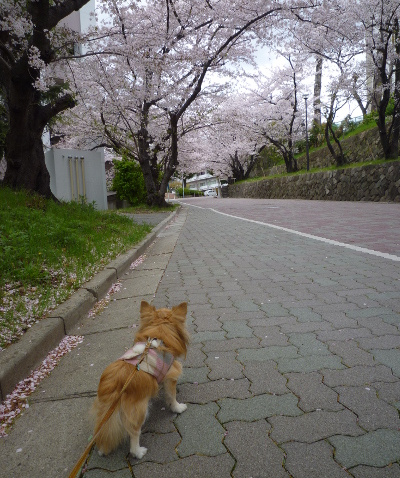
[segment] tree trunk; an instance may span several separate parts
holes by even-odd
[[[142,125],[138,135],[138,145],[139,155],[138,159],[143,173],[147,195],[147,204],[151,206],[167,207],[167,203],[165,197],[169,181],[176,169],[178,162],[178,118],[175,114],[170,114],[170,126],[169,130],[170,136],[171,146],[166,159],[166,164],[161,182],[158,179],[159,171],[157,167],[157,159],[156,155],[150,153],[150,145],[151,141],[149,133],[147,129],[147,117],[150,105],[145,103],[142,113]]]
[[[234,177],[236,181],[240,181],[246,179],[245,174],[244,168],[243,167],[239,160],[237,151],[236,150],[234,155],[230,155],[230,160],[229,165],[232,173],[232,177]]]
[[[16,190],[23,189],[34,191],[47,198],[53,197],[50,188],[50,176],[45,164],[45,159],[42,140],[44,125],[40,113],[40,106],[37,106],[39,99],[31,85],[20,84],[20,88],[14,84],[7,99],[10,115],[9,129],[6,138],[6,154],[7,168],[4,180],[5,184]]]
[[[287,174],[288,173],[298,172],[298,167],[297,162],[292,153],[291,152],[286,150],[287,151],[282,152],[283,157],[285,162]]]
[[[290,169],[291,170],[287,172],[294,172],[298,171],[298,165],[293,153],[293,145],[292,132],[295,116],[294,118],[294,114],[292,120],[290,127],[290,131],[288,139],[287,158],[287,164],[289,165]]]
[[[265,147],[265,144],[258,149],[257,153],[250,155],[250,157],[248,163],[246,164],[246,168],[244,176],[244,179],[248,179],[258,160],[260,156],[259,156]]]
[[[384,153],[385,159],[391,159],[390,152],[391,148],[390,147],[390,138],[387,130],[386,123],[386,109],[390,99],[390,91],[387,87],[383,93],[382,97],[378,105],[378,114],[377,123],[379,132],[380,140]]]
[[[391,129],[391,133],[389,155],[390,159],[396,159],[399,155],[399,147],[400,125],[400,56],[400,45],[399,41],[400,37],[399,30],[399,19],[395,19],[395,33],[394,37],[396,48],[397,57],[394,61],[394,78],[395,82],[394,89],[394,100],[395,106],[393,111]]]
[[[327,145],[328,148],[331,154],[335,161],[337,167],[343,166],[346,162],[340,142],[336,137],[336,136],[332,128],[332,119],[328,118],[326,123],[325,130],[325,137]],[[336,153],[330,141],[329,135],[329,131],[330,131],[335,142],[338,146],[339,150],[339,154]]]
[[[176,170],[178,164],[178,125],[179,117],[177,114],[169,112],[170,129],[169,127],[170,135],[170,150],[166,160],[166,166],[162,180],[160,186],[160,194],[164,198],[166,193],[169,181]],[[184,179],[184,183],[183,187],[186,187],[186,183]],[[166,205],[165,199],[164,201],[165,205]]]
[[[9,121],[9,128],[6,138],[6,154],[7,168],[4,180],[5,184],[15,189],[25,189],[37,192],[45,197],[55,199],[50,190],[50,176],[46,167],[42,139],[43,130],[49,120],[65,109],[75,106],[71,96],[67,94],[60,96],[57,87],[57,94],[53,96],[51,90],[46,95],[34,89],[34,84],[40,77],[40,71],[30,64],[28,52],[34,47],[40,55],[40,59],[47,65],[54,60],[58,52],[59,45],[53,49],[48,34],[60,21],[71,13],[79,9],[90,0],[71,0],[60,2],[38,1],[24,2],[27,14],[26,18],[30,18],[34,27],[31,33],[24,34],[24,40],[19,47],[18,41],[8,50],[9,46],[14,43],[12,30],[3,30],[0,44],[2,48],[1,58],[3,62],[0,68],[0,74],[3,91],[8,107]]]
[[[265,137],[276,149],[282,156],[284,160],[286,168],[286,173],[290,173],[298,171],[298,167],[297,160],[294,158],[293,149],[287,148],[282,142],[271,137],[272,136],[265,135]]]
[[[383,91],[380,97],[377,99],[377,92],[375,92],[375,101],[378,107],[378,116],[377,121],[380,139],[384,154],[385,159],[390,159],[397,158],[398,154],[398,123],[395,122],[396,108],[394,109],[393,116],[393,121],[388,130],[386,123],[386,110],[389,103],[391,94],[390,85],[392,77],[387,70],[389,66],[388,61],[387,49],[382,56],[382,60],[377,71],[379,75],[379,81],[382,86]],[[396,80],[400,80],[397,70],[395,73],[395,90],[399,85]],[[392,135],[397,125],[397,137]],[[396,53],[399,53],[399,47],[396,48]],[[398,29],[398,21],[394,27]],[[394,37],[396,39],[397,35],[396,33]],[[399,65],[397,62],[397,68]]]
[[[313,99],[314,115],[313,122],[317,125],[321,125],[321,103],[320,99],[322,86],[322,65],[323,61],[321,57],[317,57],[316,64],[316,69],[314,83],[314,101]]]
[[[151,105],[145,101],[142,106],[141,117],[141,127],[138,133],[137,139],[138,145],[138,160],[142,170],[147,194],[147,204],[150,206],[158,206],[162,207],[166,206],[165,197],[165,191],[161,198],[158,186],[157,175],[157,168],[155,163],[154,165],[154,156],[152,157],[150,153],[150,136],[147,128],[148,126],[148,113]]]
[[[147,139],[147,131],[144,133],[143,128],[138,138],[139,154],[138,160],[141,167],[144,179],[146,189],[147,193],[147,203],[149,206],[153,206],[166,207],[165,197],[165,190],[163,195],[160,190],[158,190],[155,183],[152,169],[151,164],[151,160],[149,152],[149,145]]]
[[[363,101],[360,96],[358,92],[358,87],[357,82],[359,78],[358,74],[354,74],[353,77],[353,81],[351,89],[351,93],[353,97],[356,101],[359,107],[362,112],[363,117],[365,117],[368,113],[368,108],[370,104],[371,100],[371,98],[368,99],[365,106],[364,107]]]

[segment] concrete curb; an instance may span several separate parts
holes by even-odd
[[[144,252],[155,239],[159,232],[177,215],[177,209],[160,223],[139,243],[134,248],[119,256],[111,262],[100,272],[87,282],[67,300],[50,313],[45,319],[39,321],[23,335],[17,343],[11,345],[0,354],[0,400],[4,400],[8,394],[12,392],[18,382],[27,377],[43,360],[51,350],[57,346],[64,336],[69,334],[73,327],[93,307],[96,302],[105,296],[112,284],[116,282],[136,259],[141,256]]]

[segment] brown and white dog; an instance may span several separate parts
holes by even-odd
[[[100,424],[108,409],[118,396],[134,368],[138,368],[120,399],[115,411],[101,429],[96,439],[96,444],[100,454],[108,454],[118,446],[128,433],[130,437],[130,453],[140,459],[145,455],[147,449],[139,445],[141,429],[147,414],[149,400],[155,396],[159,389],[159,383],[163,383],[167,402],[173,412],[180,413],[186,410],[187,406],[176,401],[176,382],[182,371],[182,365],[176,359],[181,356],[186,356],[189,337],[186,326],[187,303],[183,303],[170,309],[163,308],[159,310],[142,300],[140,311],[140,325],[135,336],[133,348],[129,350],[118,360],[109,365],[104,371],[100,379],[97,396],[93,408],[95,419],[95,427],[94,434],[98,431]],[[149,338],[152,344],[142,361],[138,365]]]

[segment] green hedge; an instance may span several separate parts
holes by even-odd
[[[128,201],[134,206],[145,203],[147,198],[147,195],[142,171],[140,166],[137,162],[125,159],[121,160],[114,160],[113,162],[115,170],[115,176],[113,182],[113,190],[116,192],[119,199]]]
[[[184,196],[202,196],[204,195],[203,192],[195,190],[192,190],[188,188],[184,188]],[[183,189],[181,188],[175,188],[176,193],[181,197],[183,196]]]

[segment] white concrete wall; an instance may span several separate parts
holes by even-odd
[[[107,197],[104,158],[104,153],[102,150],[98,151],[89,151],[58,149],[51,149],[45,153],[46,166],[50,175],[50,187],[53,194],[59,199],[65,201],[80,201],[84,195],[87,202],[91,203],[95,200],[95,207],[100,210],[105,210],[108,208],[107,203]]]
[[[60,21],[60,25],[64,25],[68,27],[77,32],[84,33],[88,31],[89,27],[95,26],[96,22],[93,14],[95,13],[95,0],[89,0],[89,2],[82,7],[79,11],[75,11],[65,18]]]
[[[81,27],[80,12],[78,11],[73,11],[72,13],[60,21],[59,25],[63,25],[77,32],[82,32]]]

